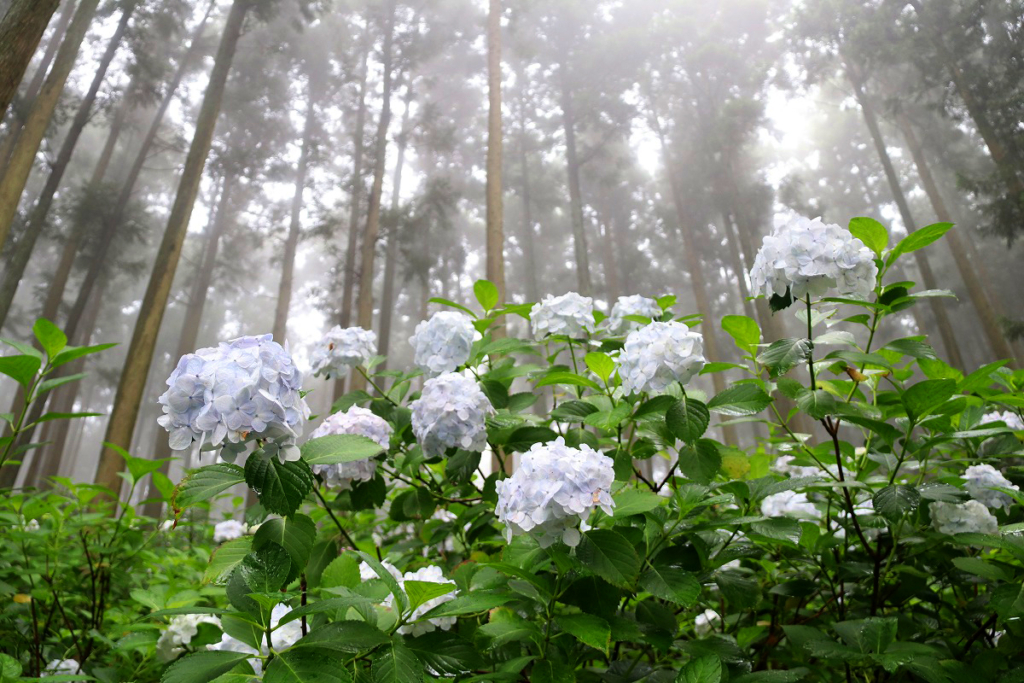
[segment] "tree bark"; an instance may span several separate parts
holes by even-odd
[[[506,295],[504,254],[502,162],[501,33],[501,19],[502,13],[501,0],[490,0],[487,26],[488,104],[488,127],[486,169],[486,278],[498,288],[498,307],[504,303]],[[495,337],[504,336],[504,323],[492,327],[492,333]]]
[[[209,151],[222,102],[225,86],[247,11],[251,5],[249,0],[234,0],[227,21],[204,97],[191,146],[185,164],[164,237],[156,255],[154,266],[140,310],[119,383],[104,441],[123,447],[130,446],[144,387],[170,290]],[[116,492],[120,487],[121,457],[111,449],[103,449],[94,482]]]
[[[592,291],[592,284],[583,215],[579,166],[575,133],[575,114],[566,57],[563,52],[559,61],[560,105],[563,115],[563,125],[566,143],[566,164],[570,197],[570,207],[579,294],[589,296]]]
[[[750,293],[746,280],[747,267],[739,250],[739,228],[733,224],[732,217],[728,211],[723,210],[722,214],[723,220],[722,226],[725,233],[725,240],[732,264],[735,277],[739,286],[739,291],[741,299],[741,306],[746,316],[756,319],[756,315],[753,303],[750,299]]]
[[[82,132],[89,121],[93,104],[106,75],[109,66],[117,51],[137,3],[133,2],[125,6],[119,23],[99,63],[91,85],[81,102],[48,177],[41,194],[30,214],[26,230],[17,241],[8,260],[3,280],[0,284],[0,328],[4,324],[18,287],[39,237],[43,231],[52,203]]]
[[[60,0],[14,0],[0,22],[0,120],[2,120],[14,96],[48,23],[59,4]]]
[[[52,68],[39,95],[33,103],[20,133],[9,163],[0,182],[0,248],[6,242],[37,153],[95,12],[100,0],[81,0],[58,52]],[[5,73],[2,54],[0,52],[0,75]],[[4,37],[0,34],[0,51],[5,44]],[[14,36],[7,39],[15,42]],[[39,41],[37,37],[33,45]],[[48,3],[54,0],[44,0]]]
[[[603,209],[599,213],[600,219],[599,223],[602,229],[601,249],[605,280],[605,289],[609,306],[614,305],[621,293],[618,273],[618,269],[612,236],[613,229],[611,223],[615,218],[609,217]]]
[[[525,69],[521,69],[516,73],[519,87],[519,134],[518,149],[521,178],[522,222],[520,233],[526,273],[526,299],[532,303],[540,300],[540,290],[538,284],[535,245],[534,220],[533,221],[529,162],[527,149]]]

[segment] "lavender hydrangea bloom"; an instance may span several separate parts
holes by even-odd
[[[1001,472],[987,464],[969,466],[964,474],[965,482],[965,487],[971,497],[989,508],[1008,508],[1013,504],[1014,500],[1011,496],[1001,491],[995,490],[991,487],[999,487],[1014,490],[1019,490],[1018,486],[1013,484],[1003,476]]]
[[[576,524],[584,523],[597,506],[610,515],[614,506],[609,490],[615,477],[612,460],[582,443],[579,449],[566,446],[563,438],[559,437],[551,442],[534,444],[528,452],[524,453],[520,465],[510,478],[497,482],[498,501],[495,514],[506,527],[506,537],[509,542],[513,536],[530,533],[536,536],[542,547],[547,547],[559,539],[570,546],[576,546],[581,538]]]
[[[961,533],[978,533],[990,535],[998,535],[998,522],[985,505],[976,500],[970,500],[964,503],[947,503],[939,501],[932,502],[929,508],[933,526],[940,533],[950,535]]]
[[[557,297],[549,295],[533,307],[530,314],[532,332],[537,340],[542,340],[549,334],[564,335],[575,338],[594,331],[596,327],[592,298],[582,296],[573,291]]]
[[[788,288],[793,297],[799,299],[808,295],[821,296],[833,288],[842,296],[867,299],[875,288],[878,270],[874,260],[874,253],[848,231],[835,224],[824,224],[819,217],[812,220],[798,216],[787,223],[776,225],[771,234],[765,237],[750,273],[752,288],[755,294],[784,296]]]
[[[375,333],[359,327],[342,328],[336,324],[314,348],[310,359],[314,376],[335,377],[345,376],[351,367],[367,364],[377,353],[377,338]]]
[[[221,622],[216,616],[200,614],[185,614],[172,617],[167,628],[161,635],[156,644],[156,652],[161,661],[168,662],[173,660],[184,651],[191,642],[192,638],[196,636],[200,625],[205,623],[214,625],[220,628]]]
[[[464,313],[452,311],[442,311],[435,314],[429,319],[419,323],[409,341],[414,348],[414,363],[430,377],[455,370],[469,359],[473,343],[477,336],[477,332],[472,323],[472,319]]]
[[[495,412],[486,396],[475,381],[459,373],[446,373],[426,381],[420,398],[411,404],[413,433],[427,456],[442,455],[450,446],[472,451],[483,451],[487,441],[486,418]]]
[[[764,498],[761,504],[761,513],[766,517],[781,517],[786,516],[802,518],[820,518],[820,513],[817,509],[808,499],[806,493],[799,493],[790,490],[770,495]]]
[[[223,456],[229,460],[242,449],[247,440],[258,437],[271,443],[282,460],[297,460],[300,452],[294,442],[301,433],[310,410],[301,395],[302,375],[287,352],[268,335],[246,336],[183,356],[167,381],[168,390],[158,399],[165,413],[157,420],[170,434],[169,440],[172,450],[188,449],[194,441],[224,448]]]
[[[231,519],[216,523],[214,531],[214,542],[219,543],[236,539],[247,534],[248,528],[246,524]]]
[[[666,322],[655,322],[628,334],[618,359],[619,373],[624,391],[628,393],[639,392],[660,393],[676,381],[685,384],[704,367],[703,340],[701,333],[691,331],[687,325],[676,321]]]
[[[641,327],[641,323],[623,319],[629,315],[641,316],[655,320],[661,316],[663,312],[656,300],[638,295],[620,296],[612,308],[609,317],[603,322],[610,334],[617,335],[625,334]]]
[[[988,413],[981,418],[980,425],[990,424],[996,422],[1002,422],[1010,429],[1016,431],[1024,431],[1024,421],[1021,420],[1020,416],[1013,412],[1009,411],[997,412]]]
[[[389,448],[390,439],[393,429],[389,423],[369,410],[358,406],[351,406],[348,411],[331,415],[310,435],[310,439],[337,434],[352,434],[368,437],[385,449]],[[347,462],[312,466],[313,473],[320,474],[328,485],[337,487],[343,490],[351,488],[352,482],[369,481],[374,477],[377,467],[377,462],[371,458]]]

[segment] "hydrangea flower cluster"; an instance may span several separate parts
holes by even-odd
[[[248,528],[246,524],[238,521],[229,519],[216,523],[214,530],[214,541],[219,543],[236,539],[248,534]]]
[[[802,518],[820,518],[820,512],[808,499],[806,493],[800,493],[790,490],[766,496],[761,502],[761,511],[765,517],[781,517],[786,516]]]
[[[275,651],[281,651],[291,647],[302,637],[301,622],[297,619],[289,622],[283,626],[278,627],[282,618],[293,610],[290,606],[279,604],[274,607],[271,613],[272,643]],[[270,653],[266,643],[265,636],[261,639],[261,647],[259,652],[247,644],[225,633],[220,642],[209,646],[207,650],[213,650],[246,653],[254,656],[249,661],[257,675],[262,672],[262,660],[257,657],[261,654],[265,656]]]
[[[752,287],[755,294],[785,296],[787,289],[796,300],[808,295],[821,296],[833,288],[842,296],[867,299],[875,288],[878,271],[873,252],[847,230],[837,225],[823,223],[820,218],[810,219],[798,217],[783,224],[776,225],[771,234],[765,237],[750,272]]]
[[[603,322],[610,334],[621,335],[641,327],[640,323],[624,319],[627,315],[641,316],[655,320],[661,316],[663,312],[656,300],[638,295],[620,296],[612,308],[609,317]]]
[[[574,547],[580,542],[580,534],[576,527],[578,523],[585,523],[594,508],[599,507],[610,515],[615,504],[609,492],[615,475],[611,459],[582,443],[579,449],[566,446],[563,438],[559,437],[550,443],[534,443],[528,452],[524,453],[520,464],[511,477],[496,483],[498,498],[496,513],[499,520],[506,525],[506,538],[528,533],[535,535],[543,548],[560,539],[568,546]]]
[[[414,363],[430,377],[453,371],[468,361],[477,332],[469,315],[456,311],[442,311],[436,313],[429,319],[419,323],[409,341],[414,348]]]
[[[557,297],[549,295],[533,307],[530,314],[531,328],[535,339],[542,340],[549,334],[564,335],[573,338],[580,337],[595,330],[596,325],[592,298],[583,296],[573,291]]]
[[[1011,496],[1001,491],[995,490],[991,487],[999,487],[1014,490],[1019,490],[1018,486],[1013,484],[991,465],[983,464],[968,467],[964,475],[966,489],[972,498],[990,508],[1008,508],[1013,504],[1014,500]]]
[[[395,579],[404,590],[406,581],[413,581],[453,585],[452,591],[431,599],[416,608],[409,617],[408,622],[400,627],[397,632],[416,636],[439,629],[447,631],[456,623],[456,617],[439,617],[420,621],[421,616],[437,606],[453,599],[457,596],[457,588],[445,578],[441,568],[433,565],[402,574],[395,566],[385,559],[381,564]],[[363,582],[379,578],[376,572],[365,561],[359,565],[360,578]],[[393,608],[394,598],[390,594],[383,603],[387,608]]]
[[[933,527],[940,533],[950,535],[961,533],[978,533],[992,535],[998,534],[998,522],[985,505],[976,500],[970,500],[964,503],[947,503],[939,501],[932,502],[929,508]]]
[[[1018,414],[1010,411],[997,411],[988,413],[981,418],[980,424],[990,424],[996,422],[1002,422],[1010,429],[1016,431],[1024,431],[1024,423]]]
[[[244,442],[253,438],[266,439],[276,446],[278,457],[284,460],[296,460],[301,456],[294,441],[301,433],[310,410],[301,394],[302,375],[286,350],[268,335],[246,336],[183,356],[167,381],[168,390],[158,398],[164,413],[158,421],[170,434],[169,440],[172,450],[188,449],[194,441],[223,448],[222,457],[231,460],[244,449]]]
[[[342,328],[336,324],[313,349],[310,359],[314,376],[334,377],[345,376],[350,368],[367,364],[377,353],[377,338],[375,333],[359,327]]]
[[[462,374],[449,372],[426,381],[420,398],[411,404],[413,433],[427,456],[443,455],[447,448],[454,447],[480,452],[486,447],[486,418],[495,411],[476,381]]]
[[[48,663],[45,669],[46,674],[52,676],[63,676],[81,673],[81,668],[79,662],[74,659],[64,659],[62,660],[53,660]]]
[[[645,391],[652,394],[660,393],[676,381],[685,384],[704,367],[703,340],[701,333],[691,331],[687,325],[676,321],[666,322],[655,322],[628,334],[618,360],[619,372],[624,392],[629,393]]]
[[[197,634],[201,624],[211,624],[220,628],[221,622],[216,616],[201,614],[185,614],[172,617],[167,628],[161,635],[156,644],[156,651],[159,658],[163,661],[168,662],[173,660],[183,653],[192,640]]]
[[[389,423],[369,410],[358,406],[351,406],[348,411],[331,415],[310,435],[310,439],[337,434],[351,434],[368,437],[386,450],[389,446],[391,436],[393,429]],[[348,462],[311,466],[314,473],[321,475],[328,485],[337,486],[343,490],[351,488],[352,482],[369,481],[374,477],[377,467],[377,462],[371,458]]]
[[[695,632],[698,637],[704,637],[708,635],[712,632],[715,623],[720,621],[721,617],[717,612],[711,609],[706,609],[703,613],[698,615],[695,619]]]

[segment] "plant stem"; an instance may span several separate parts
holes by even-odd
[[[398,407],[398,403],[393,400],[380,386],[376,384],[361,366],[357,366],[357,368],[360,373],[366,380],[382,397],[393,405]]]
[[[314,487],[313,490],[317,497],[332,520],[342,535],[353,550],[358,550],[358,549],[354,541],[344,528],[327,503],[327,502],[320,492],[318,487]]]
[[[814,366],[813,348],[812,315],[812,306],[809,294],[805,298],[807,310],[807,320],[808,350],[808,365],[810,376],[811,391],[816,390],[816,380]]]

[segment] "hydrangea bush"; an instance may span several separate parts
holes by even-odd
[[[188,605],[154,607],[147,624],[156,632],[147,647],[177,658],[164,671],[163,682],[461,682],[746,683],[785,681],[925,681],[931,683],[1024,680],[1024,499],[1021,495],[1024,377],[1007,359],[976,368],[953,368],[942,361],[923,336],[902,337],[892,320],[924,298],[949,295],[892,278],[893,264],[942,237],[949,224],[924,227],[896,243],[876,220],[854,219],[847,228],[801,219],[776,227],[757,255],[750,280],[778,316],[796,316],[804,335],[766,340],[755,320],[741,315],[702,321],[670,297],[623,297],[605,320],[590,298],[571,293],[530,304],[501,305],[493,284],[476,283],[477,312],[447,301],[458,312],[422,322],[412,340],[418,368],[410,372],[365,370],[373,391],[344,394],[309,436],[294,435],[298,458],[282,457],[279,432],[253,429],[235,442],[196,421],[210,399],[181,377],[203,376],[184,359],[170,385],[177,393],[173,419],[164,419],[172,438],[238,444],[235,463],[214,461],[189,473],[172,494],[172,513],[183,520],[235,485],[245,484],[259,499],[243,516],[249,532],[218,544]],[[703,336],[723,333],[736,344],[727,358],[705,358]],[[749,443],[723,442],[724,425],[754,424],[758,436]],[[273,382],[293,365],[275,347]],[[726,373],[725,390],[709,395],[713,373]],[[67,652],[48,648],[41,660],[65,660]],[[301,401],[301,382],[287,387]]]

